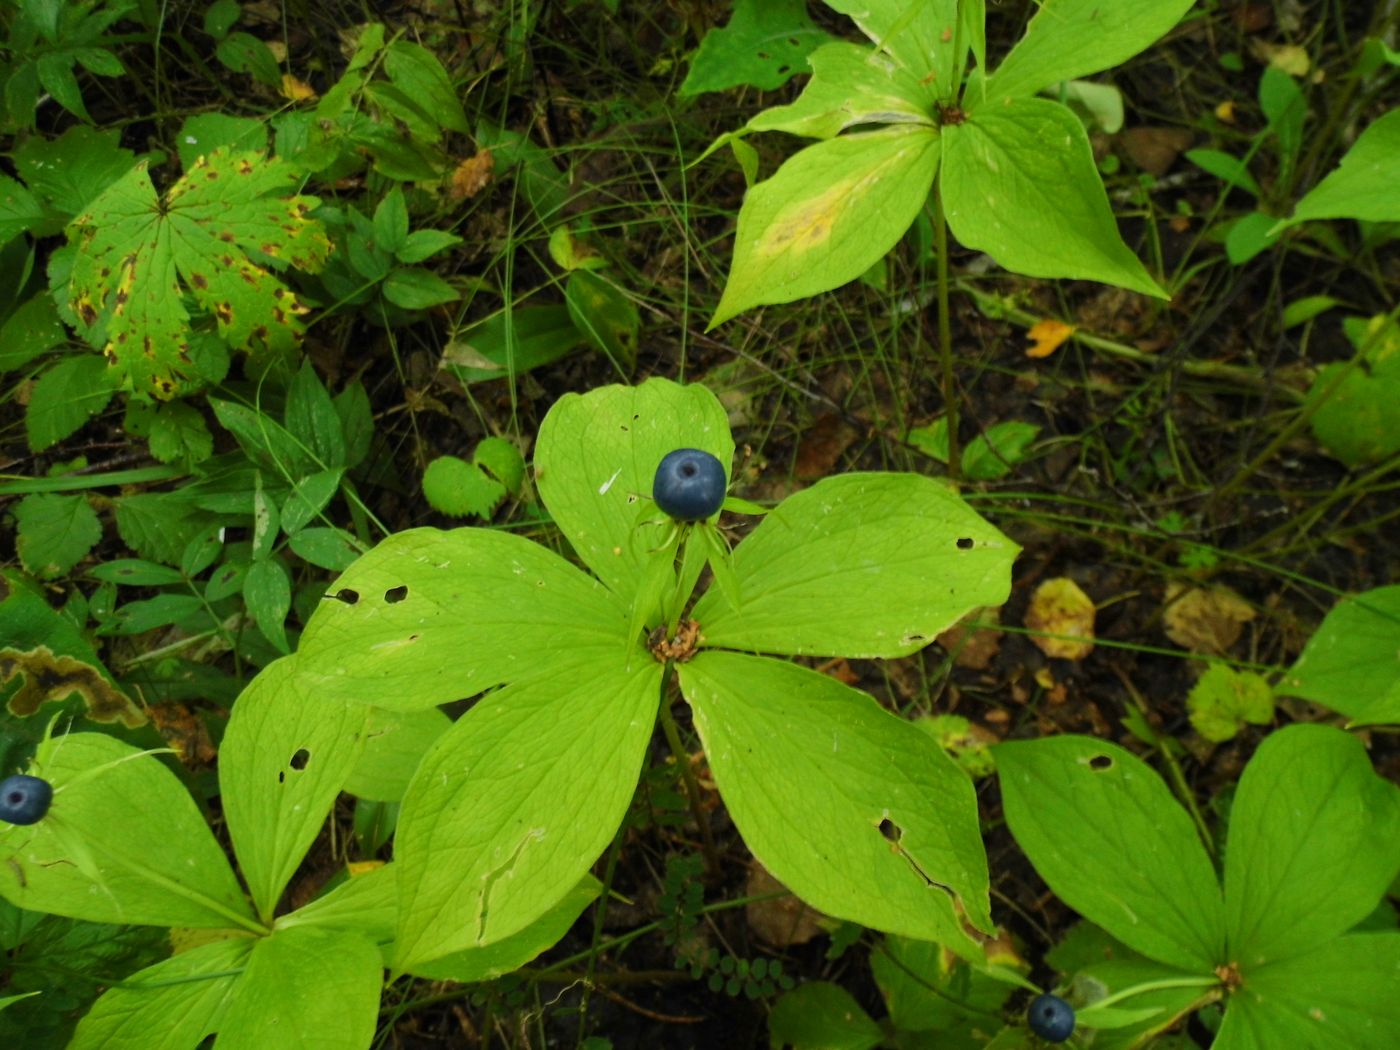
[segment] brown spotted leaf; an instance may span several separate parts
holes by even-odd
[[[187,294],[216,320],[220,335],[232,348],[275,353],[293,349],[304,331],[299,316],[307,311],[273,271],[292,266],[312,273],[322,269],[331,246],[320,223],[309,217],[317,198],[287,194],[298,178],[291,166],[259,153],[219,149],[195,162],[161,200],[142,163],[114,183],[68,226],[68,236],[77,247],[69,288],[72,308],[87,326],[105,328],[105,353],[132,389],[165,398],[174,395],[177,379],[189,374]]]

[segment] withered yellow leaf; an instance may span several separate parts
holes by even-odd
[[[1027,332],[1027,337],[1034,344],[1025,351],[1027,357],[1036,359],[1048,357],[1055,352],[1075,330],[1075,326],[1055,319],[1045,319],[1035,323]]]
[[[1045,581],[1035,590],[1026,613],[1025,622],[1029,629],[1048,636],[1032,636],[1032,642],[1050,657],[1077,661],[1086,657],[1093,649],[1095,607],[1092,600],[1072,579],[1061,577]]]

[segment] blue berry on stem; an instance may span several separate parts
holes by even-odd
[[[1062,1043],[1069,1039],[1075,1028],[1076,1021],[1073,1007],[1063,999],[1053,994],[1046,993],[1034,998],[1027,1011],[1027,1018],[1030,1029],[1041,1038],[1052,1043]]]
[[[682,521],[695,521],[707,519],[719,511],[725,497],[726,481],[724,467],[715,456],[702,450],[686,448],[672,451],[663,458],[656,472],[653,488],[653,497],[657,505],[672,518]]]
[[[52,786],[45,780],[28,775],[16,774],[0,782],[0,820],[16,825],[32,825],[42,819],[49,809],[53,793]]]

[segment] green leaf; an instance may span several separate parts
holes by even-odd
[[[0,244],[28,231],[42,228],[48,217],[37,199],[23,186],[7,176],[0,175]]]
[[[450,531],[416,529],[391,536],[363,556],[333,584],[302,632],[298,668],[317,692],[401,711],[420,710],[480,693],[498,684],[535,673],[565,652],[605,652],[620,662],[629,644],[624,634],[628,610],[601,585],[552,552],[519,535],[465,527]]]
[[[572,322],[594,347],[604,353],[623,374],[630,375],[635,367],[640,324],[640,318],[636,305],[616,287],[598,275],[584,270],[571,273],[566,286],[566,303]]]
[[[743,85],[768,90],[779,88],[794,75],[808,71],[807,56],[813,49],[831,38],[808,18],[804,0],[736,0],[730,20],[725,26],[709,29],[691,60],[687,75],[677,92],[682,98]]]
[[[1266,725],[1272,720],[1274,712],[1273,692],[1267,681],[1258,674],[1238,671],[1223,663],[1213,663],[1192,688],[1187,699],[1190,720],[1194,728],[1207,740],[1218,743],[1232,739],[1246,724]]]
[[[356,932],[376,943],[386,945],[392,940],[397,914],[396,870],[392,862],[363,870],[349,869],[346,878],[332,889],[298,909],[277,919],[275,926],[279,930],[305,926],[344,931]]]
[[[53,579],[65,575],[88,554],[101,538],[102,527],[97,515],[84,496],[54,493],[42,493],[25,496],[13,509],[17,531],[16,549],[27,572],[42,579]]]
[[[505,487],[473,464],[454,456],[440,456],[428,464],[422,479],[422,488],[425,497],[434,510],[456,517],[475,516],[489,519],[506,495]]]
[[[809,56],[813,74],[795,103],[765,109],[746,123],[745,131],[781,131],[826,140],[856,125],[908,123],[933,126],[931,89],[877,50],[841,40],[822,45]]]
[[[80,1022],[69,1050],[173,1050],[195,1046],[218,1030],[241,977],[241,971],[256,943],[252,938],[240,937],[200,945],[141,971],[120,986],[110,988]]]
[[[363,383],[357,379],[344,387],[333,399],[333,404],[341,425],[345,457],[344,467],[349,470],[357,467],[364,461],[370,451],[374,429],[373,414]]]
[[[421,310],[457,300],[461,293],[453,286],[430,270],[417,267],[399,267],[391,271],[381,287],[386,300],[406,310]]]
[[[1345,218],[1381,222],[1400,220],[1400,181],[1396,177],[1396,157],[1400,155],[1400,109],[1392,109],[1369,124],[1341,160],[1339,166],[1301,199],[1286,224],[1291,225],[1314,219]]]
[[[375,210],[373,220],[375,248],[391,253],[396,253],[405,245],[409,230],[409,219],[406,202],[401,188],[395,185],[380,201]]]
[[[46,292],[40,292],[14,309],[0,327],[0,373],[19,369],[67,339],[67,331],[62,324],[52,297]]]
[[[1310,1050],[1357,1050],[1362,1047],[1387,1047],[1400,1045],[1400,999],[1393,993],[1400,979],[1400,934],[1391,932],[1344,935],[1305,955],[1267,965],[1249,974],[1242,987],[1230,998],[1224,1021],[1212,1050],[1270,1050],[1287,1047],[1306,1047]]]
[[[80,211],[92,200],[134,166],[136,159],[133,152],[120,146],[121,132],[117,129],[101,131],[80,124],[71,126],[56,140],[33,135],[15,147],[11,155],[16,169],[29,189],[66,220]]]
[[[830,477],[783,500],[735,550],[733,563],[743,601],[739,608],[730,606],[719,589],[708,590],[692,610],[707,646],[785,654],[896,657],[916,652],[974,607],[1000,605],[1009,594],[1010,566],[1018,547],[978,515],[943,483],[915,474],[854,473]]]
[[[395,257],[400,263],[411,264],[421,262],[433,255],[463,243],[463,238],[450,232],[438,230],[418,230],[407,235],[401,247],[395,250]]]
[[[374,1042],[383,977],[379,950],[373,943],[358,934],[304,927],[277,930],[255,944],[233,998],[220,1024],[218,1044],[226,1050],[254,1050],[278,1046],[343,1050],[359,1050]]]
[[[327,527],[307,527],[300,530],[289,538],[288,545],[295,554],[314,565],[336,572],[341,572],[349,568],[364,550],[353,537],[339,529]]]
[[[53,100],[69,112],[90,124],[92,120],[86,109],[73,69],[76,62],[76,55],[67,49],[40,54],[36,59],[35,66],[40,83]]]
[[[391,43],[384,53],[384,67],[394,85],[422,104],[442,128],[467,135],[472,132],[458,94],[438,59],[424,48],[403,39]]]
[[[752,187],[746,194],[739,214],[731,272],[708,330],[756,305],[788,302],[831,290],[857,278],[897,243],[925,203],[938,166],[940,135],[931,129],[914,125],[895,125],[877,131],[848,134],[808,147],[788,159],[772,177]]]
[[[1029,97],[1047,85],[1081,77],[1117,66],[1146,49],[1178,23],[1195,0],[1168,0],[1145,4],[1127,2],[1105,3],[1100,0],[1044,0],[1023,37],[986,81],[985,104]]]
[[[1019,421],[1009,421],[993,425],[970,442],[964,451],[961,462],[964,475],[971,480],[983,481],[1000,479],[1008,475],[1023,459],[1026,451],[1042,429],[1037,425]]]
[[[1259,99],[1262,110],[1269,122],[1269,129],[1277,136],[1285,173],[1291,173],[1298,157],[1303,141],[1303,128],[1307,113],[1306,101],[1296,81],[1281,69],[1269,64],[1264,70],[1259,85]],[[1288,174],[1283,179],[1286,186]]]
[[[245,453],[253,463],[276,476],[288,479],[303,477],[323,468],[312,457],[310,444],[292,433],[259,409],[209,396],[208,401],[221,425],[232,433]]]
[[[1345,931],[1372,911],[1400,870],[1400,788],[1374,774],[1362,742],[1340,730],[1317,724],[1295,724],[1272,734],[1256,752],[1239,780],[1232,808],[1224,874],[1225,902],[1230,957],[1248,977],[1261,964],[1300,955]]]
[[[204,32],[218,40],[224,38],[241,15],[241,6],[237,0],[216,0],[205,10],[203,22]]]
[[[957,0],[934,0],[912,3],[907,0],[825,0],[827,6],[852,18],[863,33],[918,80],[929,84],[934,97],[943,98],[953,95],[956,85],[961,81],[968,41],[955,41],[951,31],[958,23]]]
[[[151,416],[147,438],[152,455],[164,463],[181,462],[187,464],[196,464],[208,459],[213,454],[213,439],[203,418],[193,406],[182,403],[171,403],[158,406]]]
[[[183,583],[185,578],[180,571],[158,564],[137,559],[118,559],[95,566],[87,573],[93,578],[126,586],[165,586]]]
[[[395,843],[401,905],[394,968],[411,971],[442,956],[499,942],[534,923],[576,886],[614,835],[634,792],[645,749],[653,730],[663,667],[646,656],[628,673],[617,649],[585,655],[561,644],[531,678],[488,695],[453,725],[426,754],[404,798]]]
[[[174,499],[169,494],[149,492],[119,498],[116,502],[116,521],[119,534],[126,545],[144,558],[174,566],[180,564],[186,546],[203,532],[212,518],[189,503]]]
[[[1319,703],[1361,722],[1400,723],[1400,631],[1400,585],[1390,585],[1344,598],[1327,614],[1288,673],[1274,688],[1279,695],[1300,697]]]
[[[1276,242],[1279,236],[1277,217],[1256,209],[1231,222],[1225,239],[1226,255],[1232,265],[1242,265],[1268,249]]]
[[[979,107],[963,124],[945,126],[941,190],[949,227],[964,247],[987,252],[1004,268],[1028,276],[1091,279],[1166,299],[1166,295],[1120,238],[1083,126],[1070,110],[1055,102],[1031,98],[1004,105]]]
[[[216,928],[254,925],[240,886],[194,802],[173,774],[157,759],[101,733],[72,733],[42,743],[32,772],[48,780],[55,787],[51,811],[37,824],[25,827],[10,825],[0,830],[0,895],[22,908],[102,922]]]
[[[447,345],[443,355],[443,365],[463,382],[468,384],[521,374],[559,359],[580,344],[585,338],[575,325],[567,305],[525,307],[506,310],[469,327]]]
[[[418,976],[434,979],[468,983],[487,981],[518,969],[555,944],[565,935],[587,905],[597,898],[602,888],[600,883],[590,875],[585,875],[575,887],[541,917],[514,935],[484,947],[464,950],[415,966],[412,971]]]
[[[940,942],[956,950],[973,951],[961,921],[991,932],[987,873],[972,782],[922,730],[882,710],[873,698],[810,669],[775,660],[732,653],[705,652],[678,667],[682,689],[693,710],[708,762],[731,816],[755,858],[797,896],[827,914],[873,928]]]
[[[117,378],[101,356],[84,353],[65,357],[49,368],[33,386],[25,416],[26,431],[31,450],[37,452],[44,450],[76,432],[91,418],[107,406],[115,389]]]
[[[308,360],[303,360],[289,388],[285,413],[285,423],[288,432],[326,469],[345,466],[346,452],[341,422],[330,396]]]
[[[129,602],[114,611],[102,625],[100,633],[105,635],[130,636],[174,624],[189,627],[197,619],[207,620],[206,610],[200,599],[193,594],[163,593],[149,599]]]
[[[356,764],[364,743],[370,708],[323,695],[300,679],[294,657],[276,661],[256,676],[236,701],[220,750],[219,775],[223,809],[247,885],[260,915],[269,919],[287,883],[323,825],[333,803]]]
[[[870,1050],[881,1045],[884,1037],[880,1027],[844,988],[828,981],[812,981],[784,994],[774,1004],[769,1017],[769,1045],[780,1048],[790,1046],[800,1050]]]
[[[283,195],[299,178],[290,164],[258,154],[217,151],[199,161],[159,200],[143,163],[136,166],[91,203],[68,227],[69,240],[80,247],[74,262],[69,289],[73,309],[86,325],[104,324],[107,354],[138,391],[168,398],[175,390],[175,377],[190,375],[188,314],[181,300],[185,289],[216,319],[219,333],[234,348],[278,353],[294,348],[304,330],[298,316],[307,311],[269,268],[290,265],[313,273],[323,266],[331,245],[319,223],[309,217],[316,198]]]
[[[893,936],[885,938],[880,950],[871,953],[871,970],[887,1006],[891,1023],[900,1031],[946,1030],[969,1021],[985,1026],[987,1016],[1000,1013],[1014,989],[1008,982],[995,978],[950,955],[939,945],[931,942]]]
[[[661,537],[636,528],[639,501],[650,499],[657,466],[666,453],[678,448],[697,448],[715,455],[727,469],[734,451],[726,410],[707,388],[697,385],[684,386],[655,377],[637,386],[614,385],[596,388],[583,395],[566,394],[553,404],[541,425],[535,448],[535,478],[543,502],[580,559],[630,606],[650,551]]]
[[[276,557],[256,561],[250,566],[243,585],[243,597],[249,611],[264,637],[283,653],[290,651],[285,631],[285,620],[291,606],[291,581],[286,568]]]
[[[268,129],[265,121],[247,117],[236,117],[218,113],[205,113],[190,117],[183,123],[177,136],[177,150],[183,170],[190,171],[201,157],[207,156],[217,149],[232,151],[267,151]]]
[[[1216,149],[1202,148],[1185,151],[1184,157],[1194,164],[1223,181],[1227,190],[1237,185],[1257,198],[1263,196],[1262,189],[1250,173],[1244,161],[1236,156]]]
[[[338,491],[344,472],[341,468],[317,472],[298,481],[287,498],[281,509],[281,529],[289,536],[294,535],[317,517]]]
[[[1304,408],[1311,411],[1312,432],[1330,453],[1351,467],[1387,458],[1400,449],[1400,326],[1380,316],[1371,319],[1347,318],[1343,328],[1363,360],[1359,367],[1338,363],[1329,364],[1316,373]]]
[[[261,40],[245,32],[231,32],[217,44],[215,53],[220,62],[234,73],[245,74],[262,84],[275,89],[279,88],[281,83],[281,70],[269,47]]]
[[[512,493],[518,493],[524,481],[525,463],[518,447],[508,439],[493,436],[484,438],[479,442],[473,453],[473,462],[486,470]]]
[[[1019,845],[1054,892],[1071,907],[1131,947],[1154,960],[1192,972],[1209,973],[1224,960],[1224,908],[1216,876],[1193,825],[1156,773],[1131,753],[1109,742],[1071,735],[1005,743],[994,747],[1007,822]]]
[[[361,798],[389,802],[401,801],[417,765],[427,750],[452,724],[440,710],[433,708],[417,711],[396,711],[370,706],[364,732],[364,748],[342,789]]]

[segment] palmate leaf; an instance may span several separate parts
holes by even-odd
[[[79,246],[68,286],[72,307],[85,324],[106,334],[105,352],[132,389],[164,398],[174,395],[177,379],[192,372],[188,346],[189,313],[182,299],[186,291],[215,318],[220,335],[234,348],[276,353],[294,348],[304,330],[298,316],[307,310],[271,271],[289,265],[314,273],[323,266],[331,246],[319,222],[309,217],[318,200],[302,195],[284,196],[298,178],[290,165],[255,152],[232,152],[220,149],[201,159],[160,199],[143,164],[139,164],[98,196],[68,227],[69,240]]]

